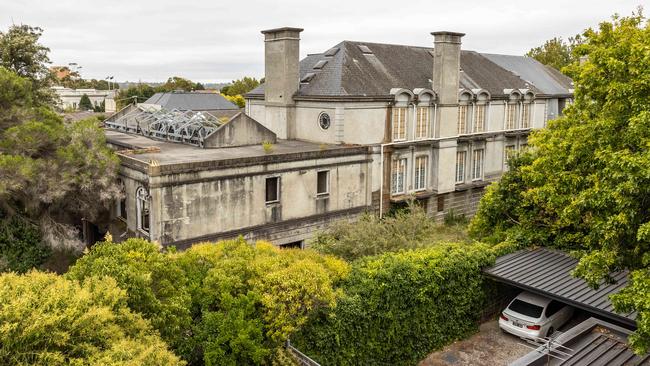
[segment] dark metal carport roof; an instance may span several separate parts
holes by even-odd
[[[628,275],[627,270],[610,274],[616,283],[609,284],[603,281],[597,289],[593,289],[583,280],[570,275],[578,261],[564,252],[542,248],[521,250],[498,258],[494,266],[485,269],[484,273],[489,277],[501,282],[569,304],[573,306],[631,326],[635,326],[636,312],[624,314],[615,313],[609,297],[627,285]]]

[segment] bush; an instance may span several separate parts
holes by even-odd
[[[0,272],[12,271],[23,273],[33,268],[41,266],[48,259],[51,254],[51,249],[43,243],[41,234],[38,228],[25,220],[15,216],[11,218],[3,218],[0,222]]]
[[[362,257],[403,250],[417,249],[436,244],[442,241],[461,241],[465,239],[464,228],[445,227],[434,222],[421,207],[410,202],[407,208],[395,211],[391,216],[387,216],[381,219],[376,215],[371,213],[364,214],[355,222],[340,221],[333,224],[328,230],[318,233],[309,244],[313,248],[323,253],[335,255],[347,260],[351,261]]]
[[[297,335],[291,338],[297,347],[317,361],[325,365],[413,365],[425,357],[428,353],[475,331],[485,298],[484,283],[481,268],[493,263],[495,257],[491,249],[483,244],[440,244],[434,247],[364,258],[355,262],[350,277],[342,284],[345,294],[338,302],[336,308],[322,311]]]
[[[108,276],[113,278],[121,289],[126,290],[128,306],[134,311],[141,313],[160,333],[162,337],[172,348],[177,349],[182,346],[191,327],[190,306],[190,297],[186,288],[185,274],[174,263],[168,255],[160,251],[156,245],[143,239],[129,239],[122,243],[117,244],[110,242],[99,243],[93,246],[92,250],[77,261],[75,265],[71,267],[66,275],[67,279],[82,280],[96,276]]]
[[[25,275],[5,274],[0,277],[0,364],[9,366],[14,365],[159,365],[182,365],[178,358],[169,351],[147,322],[139,315],[129,310],[126,304],[126,293],[118,288],[116,282],[109,278],[90,278],[81,284],[53,274],[31,272]]]

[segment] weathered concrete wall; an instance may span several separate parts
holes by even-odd
[[[209,148],[230,147],[260,144],[264,142],[276,143],[276,136],[273,132],[243,113],[240,113],[228,122],[220,127],[205,139],[204,147]]]

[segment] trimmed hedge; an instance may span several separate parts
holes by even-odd
[[[485,244],[442,244],[431,248],[367,257],[353,263],[352,272],[343,285],[345,293],[335,308],[322,311],[304,327],[301,333],[293,336],[292,341],[297,347],[323,365],[412,365],[425,358],[428,353],[476,331],[486,294],[481,268],[493,263],[495,258],[494,250]]]

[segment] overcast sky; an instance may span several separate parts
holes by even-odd
[[[272,1],[250,0],[186,0],[74,1],[0,0],[0,29],[5,30],[11,23],[38,26],[44,29],[43,43],[51,49],[50,57],[54,65],[64,65],[74,62],[82,66],[83,78],[102,78],[113,74],[118,81],[163,81],[172,74],[203,82],[227,81],[244,76],[263,77],[263,38],[259,30],[283,26],[305,28],[301,38],[301,54],[322,52],[343,40],[348,40],[428,46],[432,45],[431,31],[442,30],[464,32],[463,48],[484,52],[520,55],[547,39],[557,36],[568,37],[609,18],[614,12],[626,16],[648,0],[547,0],[539,1],[465,0],[461,1],[419,0],[400,1],[368,0],[359,1],[347,0],[278,0]]]

